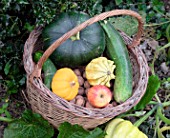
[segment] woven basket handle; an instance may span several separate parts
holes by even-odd
[[[101,20],[103,20],[108,17],[119,15],[129,15],[135,17],[138,21],[138,31],[132,42],[128,47],[129,48],[135,47],[136,46],[140,43],[141,37],[143,33],[143,24],[142,17],[137,13],[133,11],[129,10],[114,10],[106,12],[105,12],[95,16],[87,20],[74,28],[66,33],[58,39],[45,51],[43,55],[35,66],[34,70],[31,75],[32,79],[34,77],[39,77],[41,76],[41,72],[42,66],[43,64],[46,60],[53,52],[53,51],[65,41],[86,27],[92,24]]]

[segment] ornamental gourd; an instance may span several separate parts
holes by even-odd
[[[111,120],[107,125],[105,129],[106,133],[105,137],[103,138],[148,138],[143,132],[138,129],[138,127],[134,126],[130,121],[119,118],[118,118]]]
[[[86,67],[85,69],[86,77],[89,83],[94,86],[95,85],[104,85],[108,87],[110,87],[110,80],[115,78],[114,71],[114,70],[116,66],[115,66],[113,61],[109,60],[105,57],[100,57],[93,59]]]
[[[75,98],[75,97],[78,93],[79,83],[78,84],[78,79],[76,75],[72,70],[73,69],[67,68],[62,68],[60,69],[55,73],[53,78],[52,80],[51,87],[53,92],[60,97],[65,99],[69,101]]]
[[[86,65],[88,62],[94,58],[99,57],[103,52],[105,48],[105,34],[102,28],[98,23],[95,23],[91,25],[82,30],[75,35],[70,38],[63,43],[52,53],[50,58],[51,58],[54,63],[58,66],[63,67],[77,67],[82,65]],[[82,12],[71,12],[67,13],[63,13],[56,17],[56,19],[44,28],[42,35],[44,40],[44,48],[45,50],[56,40],[72,29],[76,26],[89,19],[90,17],[89,15]]]

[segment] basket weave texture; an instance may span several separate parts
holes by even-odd
[[[41,39],[42,27],[38,27],[31,32],[25,44],[24,49],[23,57],[24,65],[27,75],[27,84],[26,88],[27,88],[26,96],[27,100],[30,104],[33,111],[39,113],[55,127],[57,128],[60,124],[66,121],[72,124],[78,124],[82,126],[87,129],[95,127],[108,121],[116,116],[129,110],[137,104],[145,93],[148,80],[148,65],[145,57],[143,53],[137,46],[140,42],[141,37],[143,30],[143,24],[141,16],[135,12],[128,10],[112,10],[114,11],[105,12],[93,17],[74,28],[65,34],[51,45],[50,48],[45,51],[42,57],[36,65],[33,60],[32,55],[42,44],[40,40]],[[133,70],[133,95],[127,100],[125,102],[114,107],[106,107],[101,109],[95,108],[88,108],[79,106],[73,103],[71,103],[59,97],[49,90],[43,83],[41,76],[41,72],[42,66],[45,61],[58,46],[66,40],[80,31],[86,27],[98,21],[103,20],[106,18],[115,15],[129,15],[135,17],[138,21],[138,31],[136,35],[133,39],[126,35],[125,33],[121,32],[120,33],[128,47],[130,57]]]

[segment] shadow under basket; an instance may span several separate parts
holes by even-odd
[[[42,31],[42,27],[38,27],[32,31],[29,36],[25,44],[24,49],[23,57],[24,65],[27,75],[27,84],[26,98],[30,105],[33,111],[40,114],[47,120],[56,128],[62,123],[67,121],[73,124],[78,124],[82,126],[87,129],[93,128],[108,121],[116,116],[129,110],[137,104],[140,100],[144,94],[146,90],[148,79],[148,65],[145,57],[142,51],[136,46],[134,44],[134,40],[125,34],[126,33],[120,32],[120,33],[124,40],[127,46],[130,45],[132,47],[128,48],[132,66],[133,72],[133,93],[131,97],[123,103],[118,105],[114,107],[106,107],[101,109],[97,108],[90,108],[82,107],[73,103],[71,103],[61,98],[56,95],[44,85],[40,75],[42,66],[39,67],[39,63],[35,64],[32,56],[35,51],[39,49],[40,43],[40,38]],[[110,16],[119,15],[123,14],[124,15],[130,15],[137,18],[139,25],[136,39],[136,45],[138,45],[137,42],[140,42],[140,38],[142,33],[142,18],[136,13],[132,11],[126,10],[115,10],[103,13],[91,18],[84,23],[81,24],[77,27],[70,31],[58,41],[54,42],[59,44],[55,48],[59,46],[64,41],[69,38],[77,32],[89,25],[100,20],[102,20]],[[44,61],[48,58],[51,53],[46,52],[48,56],[42,55],[46,57],[41,64],[42,65]],[[34,75],[36,70],[38,70],[39,75]]]

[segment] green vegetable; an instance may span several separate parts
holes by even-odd
[[[114,95],[114,99],[118,102],[120,103],[123,102],[129,98],[132,94],[132,69],[128,52],[127,48],[122,38],[118,32],[113,26],[110,22],[104,22],[106,23],[101,23],[102,26],[105,31],[106,35],[106,52],[109,58],[114,61],[116,66],[115,75],[116,76],[114,86],[114,91],[113,89]]]
[[[47,87],[48,88],[49,88],[50,90],[51,86],[52,79],[57,69],[56,68],[52,61],[49,59],[47,59],[44,63],[42,69],[44,72],[44,83]],[[39,51],[35,53],[34,56],[34,61],[37,62],[38,62],[41,57],[42,57],[43,53]]]
[[[105,48],[105,36],[104,32],[102,28],[98,23],[94,23],[79,32],[74,36],[67,40],[63,43],[52,53],[50,57],[55,64],[61,67],[75,67],[86,64],[93,59],[100,56],[103,52]],[[90,16],[84,13],[80,12],[71,12],[67,13],[63,13],[58,16],[55,20],[48,25],[47,25],[43,31],[42,35],[45,41],[45,49],[47,49],[53,42],[72,29],[76,26],[90,18]]]
[[[33,113],[29,110],[26,110],[22,115],[22,117],[13,121],[7,125],[9,126],[5,128],[4,133],[4,138],[51,138],[54,134],[54,130],[52,126],[47,122],[49,121],[44,120],[39,114]]]
[[[130,122],[130,121],[119,118],[118,118],[111,120],[106,126],[105,130],[106,132],[106,136],[103,138],[147,138],[147,136],[135,126]]]
[[[113,17],[109,19],[110,23],[111,21],[112,23],[115,28],[115,29],[120,30],[124,32],[129,36],[131,36],[135,34],[137,32],[138,28],[138,23],[136,19],[131,16],[127,16],[123,17]]]
[[[160,87],[160,81],[158,77],[158,76],[153,75],[149,77],[149,79],[146,91],[144,95],[140,101],[134,108],[136,110],[144,109],[147,104],[151,101],[153,97],[156,93]]]
[[[84,128],[80,126],[76,124],[77,125],[71,125],[70,123],[66,122],[65,122],[61,124],[58,129],[59,130],[59,134],[57,138],[103,138],[105,134],[104,135],[104,131],[99,128],[98,127],[91,131],[90,131],[83,129]]]

